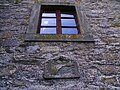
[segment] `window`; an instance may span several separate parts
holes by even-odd
[[[70,5],[66,4],[62,5],[62,3],[59,3],[55,2],[53,3],[49,3],[49,5],[46,3],[36,3],[33,5],[31,14],[29,23],[29,27],[26,33],[25,37],[25,41],[71,41],[94,42],[93,36],[89,34],[92,32],[88,29],[88,24],[86,20],[86,18],[84,14],[84,10],[82,10],[81,6],[72,4]]]
[[[40,21],[39,19],[38,32],[40,34],[78,34],[80,33],[79,26],[76,13],[75,8],[74,6],[68,6],[66,9],[66,6],[62,6],[56,5],[58,6],[52,5],[43,5],[41,8]]]

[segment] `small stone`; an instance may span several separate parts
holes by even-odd
[[[17,4],[21,2],[23,0],[15,0],[16,5]]]
[[[16,86],[25,86],[25,82],[22,80],[13,80],[12,84],[14,84]]]
[[[13,59],[11,55],[6,53],[2,54],[0,54],[0,63],[7,63],[11,61]]]
[[[39,49],[41,48],[37,45],[34,46],[28,46],[27,48],[27,52],[30,53],[36,53],[38,50]]]
[[[110,24],[107,22],[101,22],[99,26],[99,27],[104,28],[110,28]]]
[[[92,13],[96,14],[100,14],[104,13],[104,10],[91,10]]]
[[[6,53],[5,49],[2,47],[0,47],[0,54],[2,54]]]
[[[54,56],[50,53],[46,53],[48,54],[44,54],[40,57],[43,58],[49,59],[53,57]]]
[[[111,60],[115,60],[116,56],[113,54],[109,53],[105,53],[104,55],[103,53],[103,57],[106,59]],[[111,47],[110,46],[110,48],[111,48]]]
[[[111,27],[120,27],[120,22],[115,22],[117,23],[111,23]]]
[[[8,47],[7,49],[6,47],[6,52],[9,53],[14,53],[15,52],[15,48],[11,47],[13,48]]]
[[[99,14],[94,14],[90,13],[86,15],[87,17],[94,18],[99,18],[100,17]]]
[[[118,84],[117,80],[115,76],[102,76],[101,79],[102,82],[107,85],[117,85]]]
[[[109,65],[103,65],[99,67],[100,72],[104,74],[104,75],[108,75],[117,74],[117,70],[115,66]]]
[[[0,76],[7,76],[11,75],[15,73],[17,69],[16,70],[16,66],[10,65],[3,67],[0,72]]]
[[[46,51],[44,52],[49,51],[60,51],[61,49],[59,47],[55,46],[45,46],[47,47],[43,47],[39,50]]]
[[[1,45],[5,46],[9,46],[10,47],[15,46],[19,46],[19,40],[15,39],[8,39],[2,42],[4,43]]]

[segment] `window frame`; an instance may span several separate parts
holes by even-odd
[[[67,6],[70,8],[66,9],[65,10],[66,6],[62,5],[61,6],[55,5],[42,5],[39,20],[38,29],[37,33],[40,34],[42,33],[40,33],[41,29],[41,28],[46,27],[47,29],[47,27],[51,28],[55,28],[56,27],[56,34],[64,34],[62,32],[62,28],[76,28],[77,29],[77,33],[75,34],[80,34],[80,31],[79,24],[77,24],[78,22],[77,18],[78,20],[77,15],[75,9],[75,7],[73,6]],[[56,26],[50,26],[51,25],[47,26],[43,26],[41,25],[42,23],[42,19],[48,19],[46,18],[54,19],[55,17],[56,21]],[[67,26],[62,26],[62,19],[64,19],[68,20],[73,19],[75,22],[75,26],[71,26],[73,25],[70,26],[66,25]],[[45,17],[45,15],[43,18],[42,15],[44,13],[55,13],[56,16],[50,17],[52,16],[48,17],[49,16]],[[61,16],[62,13],[65,13],[73,15],[73,17],[69,17]]]
[[[29,42],[30,40],[30,42],[43,41],[48,41],[46,42],[53,41],[68,41],[72,42],[70,41],[75,42],[73,41],[78,42],[94,42],[94,39],[92,35],[91,36],[91,32],[89,28],[88,30],[88,25],[89,25],[86,20],[85,12],[84,11],[81,7],[81,5],[69,4],[71,5],[65,4],[64,4],[66,7],[69,6],[74,6],[75,8],[76,14],[78,18],[77,21],[78,19],[78,23],[76,24],[79,24],[80,32],[79,34],[41,34],[37,33],[38,31],[38,24],[40,24],[39,19],[39,18],[41,11],[41,5],[47,5],[47,3],[35,3],[32,8],[31,14],[29,22],[29,25],[25,35],[25,41]],[[63,5],[63,4],[53,3],[48,4],[51,5]]]

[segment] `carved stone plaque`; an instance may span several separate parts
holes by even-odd
[[[79,77],[78,67],[76,62],[72,60],[62,56],[49,60],[47,63],[46,61],[45,68],[43,76],[45,79],[62,78],[60,79],[64,78],[62,79],[67,78],[79,78],[80,76]]]

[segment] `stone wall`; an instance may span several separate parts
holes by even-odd
[[[30,15],[32,9],[32,5],[36,2],[41,0],[21,0],[21,2],[16,4],[12,2],[12,3],[7,0],[1,0],[0,3],[0,90],[120,90],[120,4],[119,0],[80,0],[82,1],[76,0],[58,0],[59,3],[67,1],[67,3],[70,1],[76,4],[82,3],[82,7],[89,23],[89,28],[92,32],[91,33],[94,37],[95,41],[94,43],[80,42],[24,42],[25,33],[28,28],[29,21]],[[46,80],[43,78],[44,66],[45,62],[52,58],[57,56],[63,56],[71,58],[77,62],[79,71],[80,77],[79,79],[56,79]],[[42,0],[42,2],[53,2],[58,1],[56,0]],[[52,48],[53,50],[49,49]]]

